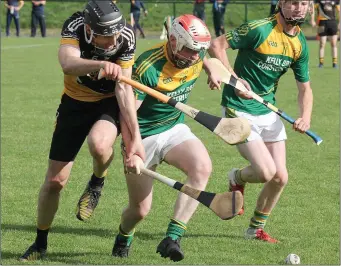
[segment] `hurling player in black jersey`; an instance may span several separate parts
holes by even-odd
[[[139,166],[143,165],[144,151],[141,139],[136,115],[135,100],[132,88],[121,82],[115,82],[122,76],[131,77],[135,48],[135,37],[131,26],[127,24],[120,11],[112,1],[96,0],[90,0],[87,4],[84,11],[75,13],[64,23],[58,56],[60,64],[64,73],[64,89],[56,116],[56,123],[50,150],[48,167],[45,180],[40,190],[38,204],[37,232],[35,241],[20,258],[21,261],[29,261],[41,259],[46,255],[48,233],[58,208],[60,193],[68,180],[74,160],[86,137],[90,153],[93,158],[93,173],[78,205],[77,216],[79,220],[84,220],[91,216],[93,210],[97,204],[108,168],[113,158],[113,151],[112,147],[120,131],[120,122],[128,126],[131,139],[131,143],[125,143],[127,154],[125,159],[127,167],[135,168],[139,173]],[[98,74],[101,68],[105,70],[105,79],[98,80]]]
[[[314,22],[315,16],[315,10],[317,14],[318,34],[320,40],[319,55],[319,67],[322,68],[324,64],[325,47],[328,36],[330,42],[332,51],[332,64],[333,68],[337,68],[337,52],[338,48],[337,43],[339,27],[338,29],[338,23],[340,8],[340,0],[314,0],[314,6],[313,11],[311,17],[311,23],[314,27],[317,24]]]

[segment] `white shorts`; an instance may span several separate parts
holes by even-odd
[[[188,126],[184,124],[177,124],[172,128],[164,132],[144,138],[142,142],[144,146],[146,154],[145,167],[149,168],[152,166],[160,164],[164,158],[167,153],[173,148],[181,143],[191,139],[197,139],[197,137],[193,134]]]
[[[238,117],[243,117],[247,118],[250,123],[251,129],[251,135],[247,138],[247,142],[258,139],[262,139],[265,142],[275,142],[285,140],[287,139],[285,128],[280,118],[276,113],[272,112],[268,113],[269,114],[255,116],[248,113],[233,110],[233,114]],[[226,107],[223,107],[222,111],[223,117],[228,117],[226,111]]]

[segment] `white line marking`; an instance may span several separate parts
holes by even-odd
[[[51,45],[57,45],[56,43],[53,43],[49,44],[39,44],[25,45],[9,46],[1,47],[1,50],[18,49],[29,48],[31,48],[44,46]]]

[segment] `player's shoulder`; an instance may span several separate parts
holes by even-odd
[[[146,50],[140,54],[136,61],[135,66],[136,64],[136,69],[142,69],[141,65],[145,67],[142,68],[145,69],[145,70],[155,68],[155,64],[160,60],[165,58],[165,54],[164,50],[165,48],[165,44],[164,42],[156,45]]]
[[[70,36],[75,37],[83,28],[84,22],[84,18],[83,13],[79,11],[73,14],[67,19],[65,21],[63,25],[62,32],[62,37],[66,38],[66,37]]]
[[[143,52],[138,58],[135,63],[134,67],[134,71],[137,75],[144,76],[151,76],[155,77],[159,75],[162,71],[164,65],[166,64],[167,60],[164,50],[166,48],[164,47],[165,43],[161,43]]]
[[[253,20],[249,21],[246,23],[247,27],[251,30],[258,30],[260,31],[270,27],[270,28],[274,27],[277,23],[277,15],[275,15],[261,19]]]
[[[121,33],[123,38],[123,42],[129,45],[135,44],[136,43],[136,39],[134,31],[131,25],[130,24],[126,24]]]
[[[300,28],[300,30],[297,36],[302,45],[306,46],[307,42],[307,41],[306,37],[304,33]]]

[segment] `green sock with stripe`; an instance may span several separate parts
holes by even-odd
[[[258,229],[260,228],[264,228],[265,225],[268,218],[270,214],[271,213],[266,213],[256,210],[254,211],[254,215],[250,220],[250,224],[248,225],[252,228]]]
[[[117,236],[117,241],[120,242],[126,243],[127,246],[130,246],[133,239],[134,233],[135,233],[135,229],[128,233],[124,232],[121,227],[121,224],[119,227],[119,234]]]
[[[170,237],[173,240],[177,240],[177,239],[182,237],[187,229],[187,228],[186,224],[180,221],[175,219],[171,219],[171,221],[168,226],[167,233],[166,231],[166,236]]]

